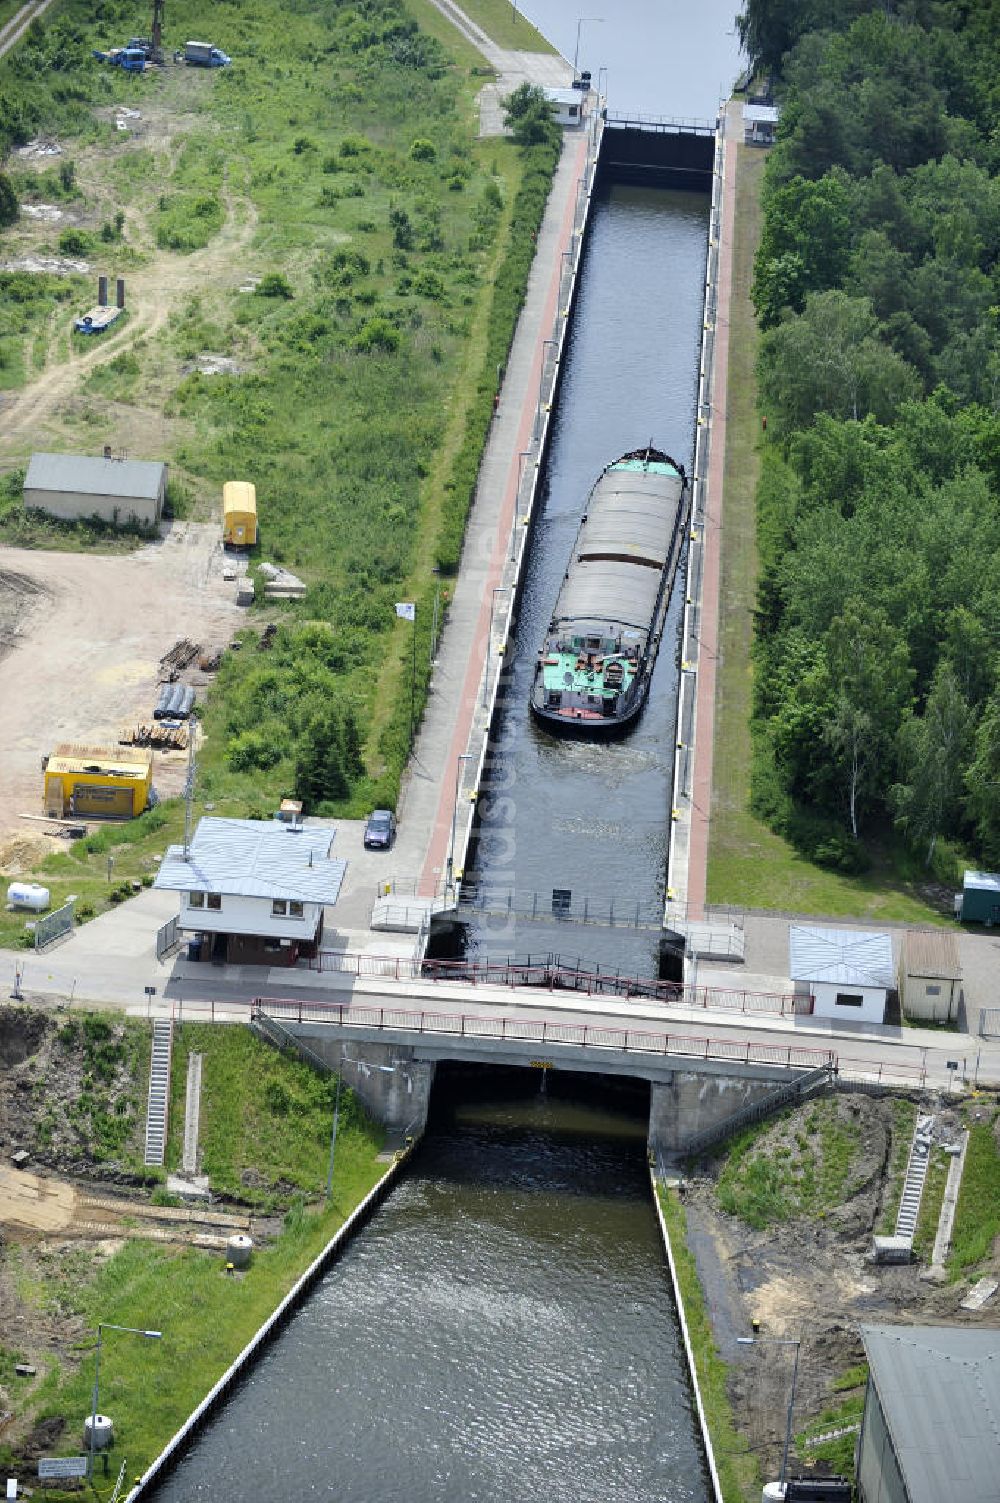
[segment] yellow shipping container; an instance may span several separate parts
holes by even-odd
[[[225,544],[233,546],[253,546],[257,540],[257,510],[255,486],[250,482],[234,481],[225,483],[223,490],[223,539]]]
[[[58,818],[69,817],[88,818],[98,816],[132,817],[143,812],[149,806],[152,783],[153,753],[148,749],[132,747],[105,747],[65,744],[57,747],[44,766],[44,807],[47,814]]]

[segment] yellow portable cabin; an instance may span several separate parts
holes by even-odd
[[[44,764],[44,809],[49,816],[90,818],[100,816],[131,817],[141,813],[149,806],[152,783],[153,754],[149,749],[130,747],[105,747],[65,744],[57,747]]]
[[[244,481],[234,481],[225,483],[223,490],[223,543],[232,546],[253,546],[257,540],[257,511],[255,485]]]

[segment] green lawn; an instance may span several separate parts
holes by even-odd
[[[837,1098],[820,1098],[806,1109],[794,1108],[737,1136],[725,1151],[724,1165],[717,1184],[717,1198],[722,1211],[740,1218],[756,1229],[798,1216],[822,1217],[842,1203],[848,1190],[856,1146],[855,1135],[838,1114]]]
[[[933,1251],[952,1158],[936,1146],[932,1152],[922,1195],[920,1211],[914,1236],[913,1249],[916,1256],[923,1260],[930,1261]]]
[[[990,1255],[1000,1230],[1000,1154],[996,1134],[996,1112],[990,1112],[988,1121],[973,1122],[970,1127],[970,1136],[956,1212],[948,1267],[953,1276],[959,1277],[972,1270]]]
[[[905,853],[892,848],[876,852],[870,871],[853,877],[813,864],[751,812],[751,726],[753,614],[756,601],[757,566],[755,497],[759,466],[757,443],[760,431],[755,372],[758,332],[750,296],[754,256],[762,225],[760,192],[766,153],[739,146],[733,277],[730,324],[720,592],[719,655],[716,691],[712,807],[709,840],[707,891],[710,902],[829,916],[947,924],[951,920],[930,908],[917,889],[923,873]]]
[[[525,51],[553,53],[557,50],[532,24],[523,13],[515,0],[461,0],[461,8],[498,46]]]
[[[887,1176],[887,1189],[877,1227],[878,1235],[892,1235],[895,1228],[916,1118],[916,1107],[908,1101],[893,1098],[891,1103],[893,1120],[892,1131],[891,1158]]]

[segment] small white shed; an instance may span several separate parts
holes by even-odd
[[[908,1017],[938,1022],[953,1021],[957,1015],[961,989],[962,970],[955,936],[950,931],[908,931],[904,940],[900,990],[903,1013]]]
[[[789,931],[790,973],[797,994],[813,994],[813,1015],[857,1022],[883,1023],[888,991],[895,985],[892,940],[888,933],[791,924]]]
[[[584,91],[571,88],[551,88],[545,88],[545,96],[556,123],[565,126],[579,126],[583,117]]]
[[[775,106],[748,103],[743,106],[744,145],[770,146],[775,142],[780,112],[779,108]]]

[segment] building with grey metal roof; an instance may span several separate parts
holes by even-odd
[[[67,520],[79,520],[95,516],[113,525],[129,523],[153,527],[162,515],[168,468],[163,462],[39,452],[32,455],[24,483],[24,506]]]
[[[864,1325],[860,1328],[869,1364],[869,1380],[858,1450],[857,1483],[860,1503],[997,1503],[1000,1498],[1000,1331],[958,1327]]]
[[[794,924],[789,927],[790,975],[797,991],[812,993],[815,1014],[871,1022],[883,1022],[888,990],[895,985],[892,938],[888,933]]]
[[[187,853],[180,844],[167,848],[154,886],[182,894],[178,928],[195,936],[190,958],[222,958],[231,963],[293,964],[316,953],[322,934],[325,908],[337,902],[346,871],[346,862],[329,857],[334,833],[328,828],[273,821],[232,819],[206,816],[200,821]]]

